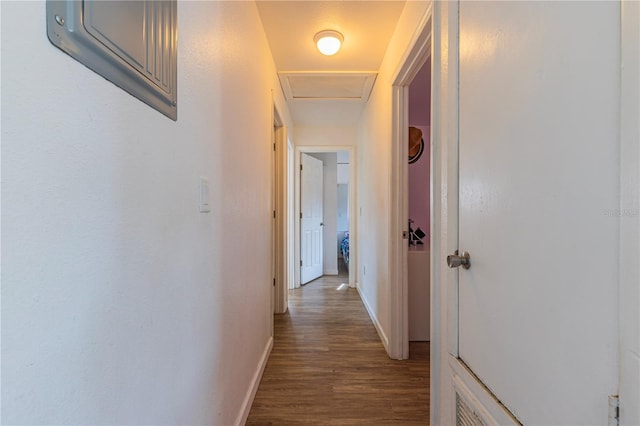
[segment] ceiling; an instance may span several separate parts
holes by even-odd
[[[298,125],[348,125],[356,123],[373,85],[388,44],[405,4],[405,0],[387,1],[364,0],[358,1],[306,1],[271,1],[257,0],[257,6],[294,123]],[[324,56],[317,51],[313,39],[315,33],[327,29],[337,30],[343,34],[344,40],[341,50],[335,56]]]

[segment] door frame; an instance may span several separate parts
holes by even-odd
[[[273,291],[272,313],[285,313],[288,307],[288,294],[287,290],[289,277],[289,272],[287,252],[289,251],[289,240],[288,235],[289,227],[286,223],[289,219],[288,210],[288,179],[287,167],[288,145],[287,127],[285,126],[277,106],[273,101],[271,127],[273,148],[272,153],[272,162],[273,166],[272,181],[273,224],[272,229],[273,248],[272,263]]]
[[[638,307],[640,274],[638,263],[640,255],[640,167],[640,125],[637,118],[640,113],[640,101],[637,95],[640,88],[640,43],[639,39],[640,15],[640,3],[632,0],[621,0],[621,58],[620,125],[620,204],[615,212],[607,212],[620,221],[619,233],[620,249],[618,301],[619,305],[618,329],[619,333],[619,384],[620,424],[640,424],[640,362],[637,357],[640,346],[640,308]]]
[[[293,143],[290,139],[287,139],[287,158],[286,162],[287,172],[287,182],[286,186],[287,200],[287,212],[286,216],[287,228],[287,244],[286,255],[287,269],[287,280],[283,284],[283,291],[288,294],[288,290],[295,288],[294,280],[296,275],[295,260],[295,225],[297,222],[295,214],[295,165],[295,151]]]
[[[390,256],[391,308],[390,357],[401,359],[408,347],[408,319],[406,254],[402,252],[406,243],[402,238],[402,232],[408,230],[405,209],[408,210],[407,193],[402,187],[407,168],[406,142],[408,135],[408,110],[406,86],[412,72],[417,72],[419,55],[426,55],[426,49],[430,48],[432,73],[431,84],[431,238],[430,246],[431,320],[430,383],[430,424],[455,424],[454,410],[455,406],[453,380],[448,361],[451,355],[457,356],[458,351],[457,322],[457,271],[446,268],[446,256],[457,248],[458,238],[458,2],[432,2],[422,19],[400,64],[392,88],[393,106],[392,115],[391,174]],[[430,44],[426,39],[430,33]]]
[[[357,223],[356,216],[353,212],[357,211],[356,190],[356,168],[355,147],[337,146],[296,146],[294,156],[293,180],[294,182],[293,192],[294,204],[293,220],[294,226],[294,250],[289,252],[289,257],[293,264],[293,279],[291,280],[289,289],[300,288],[300,218],[300,175],[301,153],[349,151],[349,201],[350,205],[349,226],[350,240],[349,273],[349,287],[357,287],[356,279],[357,263],[356,259],[357,247]]]

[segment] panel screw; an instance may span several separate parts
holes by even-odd
[[[55,19],[57,23],[61,26],[63,26],[65,21],[64,22],[64,18],[59,15],[55,15]]]

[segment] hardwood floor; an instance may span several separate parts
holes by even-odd
[[[429,422],[429,342],[412,343],[410,347],[411,360],[399,361],[389,359],[355,289],[348,288],[346,275],[323,277],[289,293],[289,312],[275,316],[273,349],[249,415],[247,425],[423,425]]]

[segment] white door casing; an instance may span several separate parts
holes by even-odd
[[[617,394],[617,333],[618,219],[606,214],[619,205],[618,127],[619,123],[619,3],[610,2],[509,2],[505,3],[461,2],[460,7],[459,166],[459,249],[471,253],[471,269],[459,271],[459,357],[472,371],[523,424],[606,424],[608,395]]]
[[[288,183],[287,162],[287,128],[279,124],[280,120],[276,109],[275,112],[274,145],[275,167],[274,222],[275,239],[274,252],[274,295],[275,299],[274,308],[275,313],[285,313],[288,305],[288,283],[290,276],[287,252],[293,245],[288,242],[290,233],[288,225],[288,194],[287,187]]]
[[[306,154],[301,152],[300,189],[301,223],[300,227],[301,233],[300,257],[301,261],[300,272],[300,283],[304,284],[321,276],[323,272],[323,162]]]
[[[610,213],[620,219],[620,276],[619,301],[620,305],[619,322],[620,349],[619,372],[619,412],[621,425],[640,425],[640,268],[638,264],[640,257],[640,122],[638,118],[640,114],[640,2],[633,0],[622,0],[621,19],[621,130],[620,134],[621,158],[620,190],[621,194],[619,210]]]

